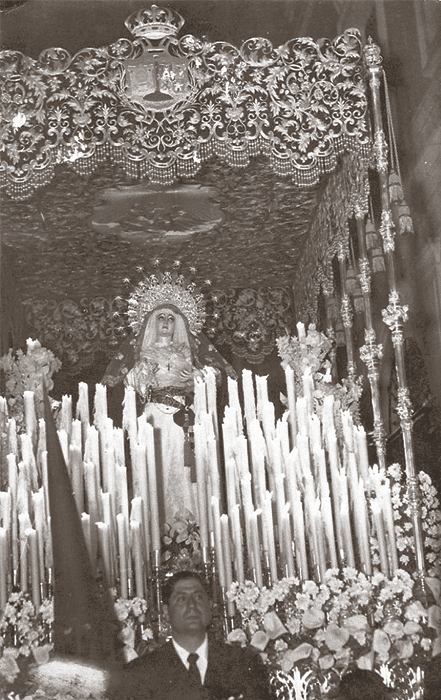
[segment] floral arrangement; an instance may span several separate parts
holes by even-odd
[[[119,637],[124,646],[123,651],[125,661],[127,662],[141,655],[146,648],[150,648],[154,643],[154,634],[148,622],[149,614],[149,606],[145,599],[137,597],[131,599],[119,598],[116,597],[116,591],[114,591],[114,604],[116,615],[121,627]]]
[[[323,689],[329,686],[329,679],[333,673],[337,682],[341,674],[352,667],[375,669],[400,663],[425,664],[432,652],[436,631],[431,619],[431,615],[413,595],[413,579],[406,571],[398,570],[391,581],[379,572],[370,577],[351,568],[341,570],[329,569],[320,585],[310,581],[301,582],[296,578],[286,578],[279,581],[271,588],[258,588],[253,582],[233,583],[228,596],[234,602],[241,617],[241,625],[229,633],[229,641],[243,646],[249,644],[259,650],[265,662],[275,671],[290,675],[310,671]]]
[[[32,661],[39,664],[46,663],[49,659],[53,646],[50,640],[50,632],[53,621],[53,599],[44,600],[37,611],[28,593],[19,591],[11,594],[0,618],[0,649],[3,653],[0,658],[0,689],[5,688],[4,683],[11,684],[18,679],[25,676],[24,670]]]
[[[421,492],[421,518],[424,523],[423,531],[425,558],[428,576],[441,580],[441,511],[436,489],[433,485],[430,476],[421,470],[418,474],[419,487]],[[395,528],[400,565],[408,571],[416,570],[414,539],[413,538],[409,498],[403,472],[399,464],[392,464],[387,471],[391,481],[391,495],[394,514]]]
[[[287,335],[279,337],[276,341],[283,368],[290,366],[294,371],[294,377],[298,395],[303,394],[302,377],[306,371],[310,372],[314,383],[313,397],[314,401],[314,408],[317,414],[321,418],[325,395],[334,395],[335,405],[334,415],[337,430],[341,432],[340,417],[340,411],[349,410],[358,421],[358,404],[362,391],[362,376],[355,379],[343,379],[341,383],[334,383],[331,373],[332,365],[329,356],[333,347],[333,341],[323,333],[316,330],[315,324],[310,324],[306,333],[302,324],[298,324],[298,338]]]
[[[51,351],[41,346],[40,341],[28,339],[26,354],[20,349],[14,352],[11,348],[8,353],[0,358],[0,368],[4,373],[6,379],[5,383],[7,402],[11,416],[15,418],[19,428],[23,427],[24,397],[24,391],[31,391],[35,394],[37,411],[40,416],[44,416],[43,405],[43,380],[49,393],[53,386],[52,375],[61,368],[61,363]]]
[[[168,574],[181,570],[191,570],[199,572],[202,570],[202,550],[201,550],[199,529],[194,516],[189,510],[185,509],[184,511],[176,513],[174,521],[171,524],[167,523],[164,526],[164,533],[162,537],[162,553],[161,557],[164,570]]]

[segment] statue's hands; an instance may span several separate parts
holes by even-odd
[[[187,369],[185,368],[180,370],[179,375],[180,379],[186,382],[191,380],[193,376],[193,373],[192,369]]]

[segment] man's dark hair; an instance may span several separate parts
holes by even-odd
[[[387,700],[391,697],[390,691],[379,674],[373,671],[362,669],[358,669],[349,672],[343,676],[340,682],[338,690],[338,700]]]
[[[196,572],[192,571],[179,571],[168,578],[167,578],[162,588],[162,598],[163,604],[168,605],[171,596],[177,583],[182,580],[194,579],[198,581],[201,585],[207,594],[209,595],[206,585],[200,576]]]

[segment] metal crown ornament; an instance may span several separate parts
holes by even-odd
[[[134,36],[150,39],[163,39],[161,38],[176,36],[182,28],[185,22],[184,18],[177,11],[164,7],[159,7],[153,4],[148,8],[141,9],[135,12],[126,19],[125,25]]]
[[[194,335],[200,334],[203,327],[206,316],[204,295],[199,290],[194,282],[188,280],[177,271],[157,272],[140,281],[129,297],[127,314],[129,319],[129,324],[137,336],[147,313],[160,306],[171,304],[177,308],[187,319],[190,331]]]

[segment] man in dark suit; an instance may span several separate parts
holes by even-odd
[[[211,602],[202,582],[198,575],[192,572],[179,572],[172,577],[163,590],[164,613],[171,626],[172,639],[159,648],[131,662],[126,668],[118,696],[135,700],[229,700],[270,700],[270,693],[268,676],[260,657],[249,649],[238,648],[211,638],[207,632],[211,622]]]
[[[426,666],[424,674],[424,700],[435,700],[439,699],[441,692],[441,652],[432,657]]]

